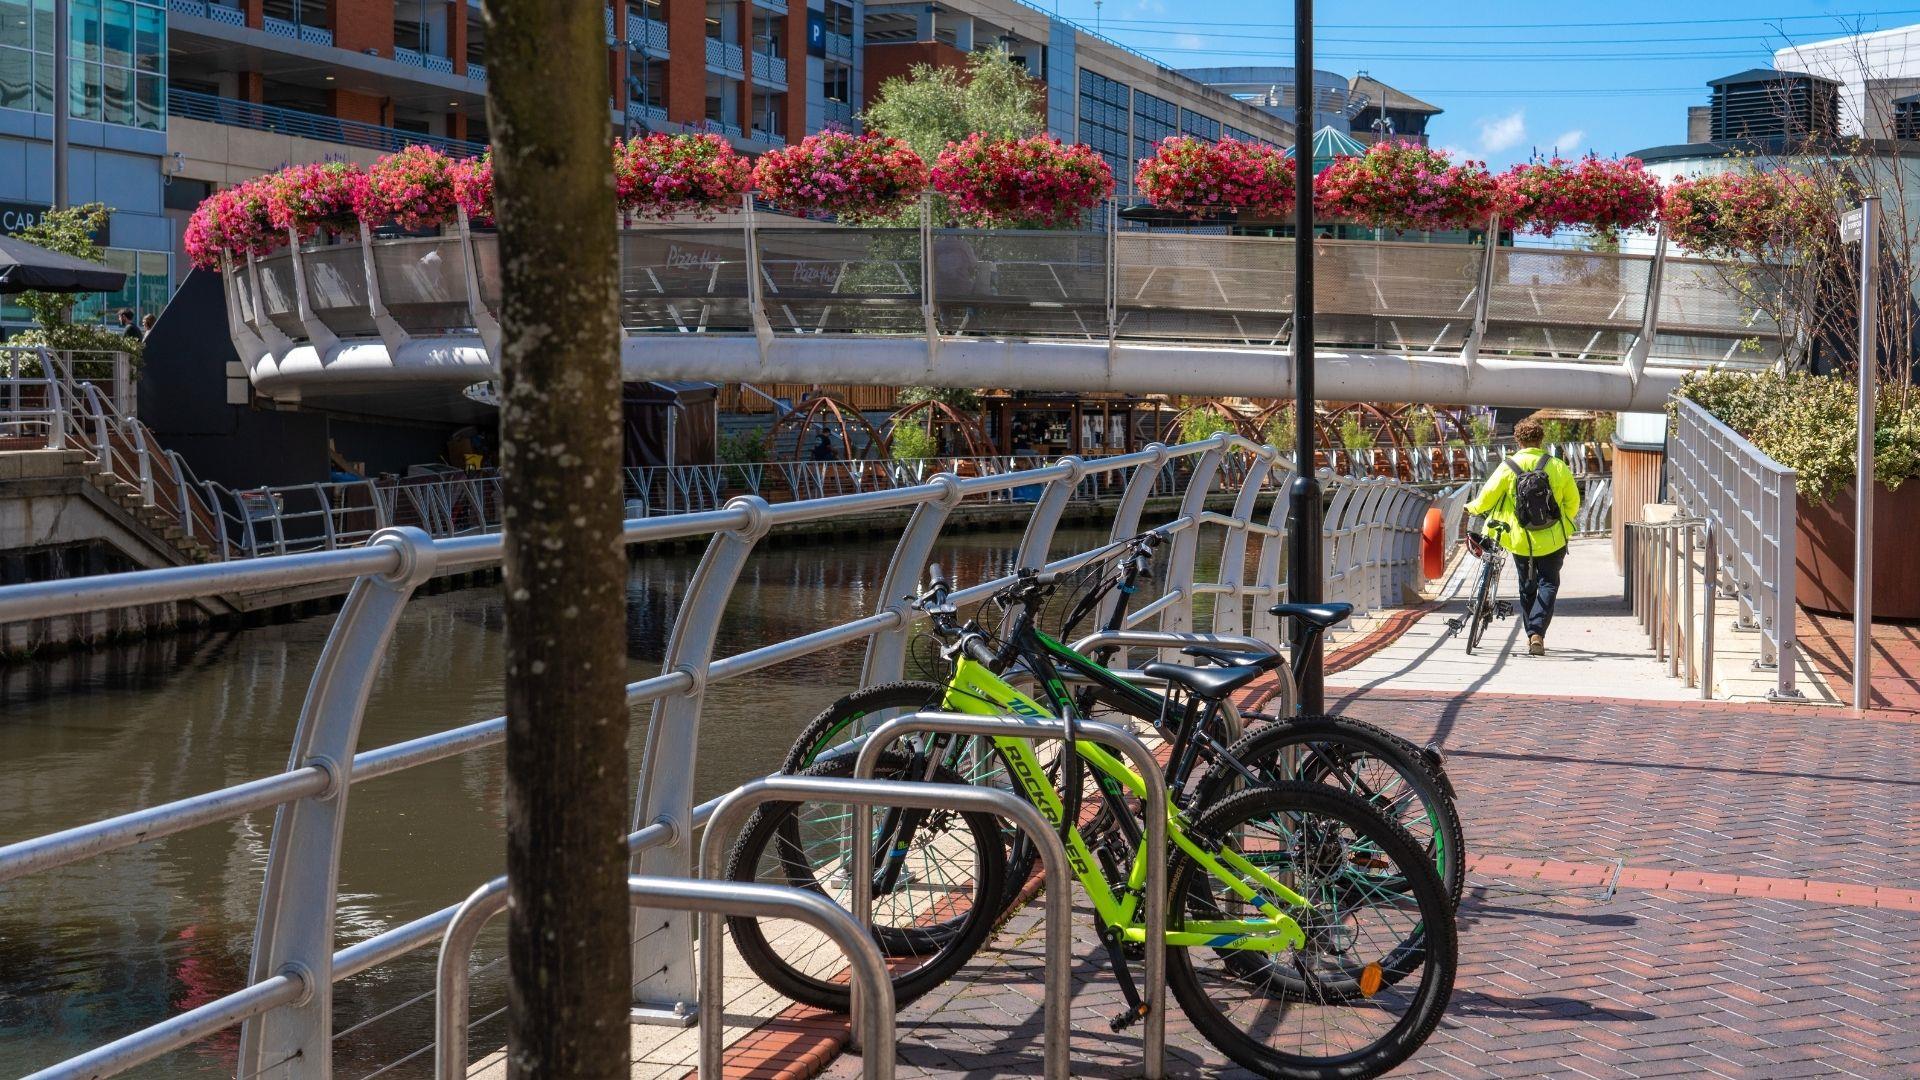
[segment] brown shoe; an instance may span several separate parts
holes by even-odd
[[[1530,655],[1537,656],[1541,656],[1546,653],[1543,635],[1537,634],[1529,635],[1529,641],[1528,650]]]

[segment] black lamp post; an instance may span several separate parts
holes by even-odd
[[[1313,164],[1311,144],[1314,118],[1313,97],[1312,0],[1295,0],[1296,47],[1295,132],[1296,198],[1295,221],[1295,291],[1292,336],[1296,469],[1289,496],[1289,537],[1288,600],[1309,604],[1323,599],[1321,524],[1323,513],[1321,490],[1315,474],[1314,299]],[[1308,649],[1298,686],[1300,708],[1308,714],[1324,712],[1323,651],[1318,637],[1309,639],[1300,620],[1290,621],[1291,644],[1296,656]]]

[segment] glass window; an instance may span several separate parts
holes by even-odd
[[[53,43],[52,37],[54,20],[53,0],[34,0],[34,49],[51,54]]]
[[[53,73],[52,57],[50,53],[34,52],[34,94],[33,111],[51,114],[52,109]]]
[[[131,125],[135,124],[134,97],[134,74],[129,68],[105,67],[103,85],[103,120],[108,123]]]
[[[1135,158],[1142,159],[1152,157],[1158,142],[1168,136],[1176,133],[1179,110],[1173,103],[1144,92],[1134,94],[1134,116],[1133,133]]]
[[[828,63],[824,69],[823,96],[825,100],[841,103],[850,102],[851,76],[851,68],[847,65]]]
[[[130,0],[105,0],[102,12],[102,58],[104,63],[125,67],[131,66],[133,62],[133,5]]]
[[[0,48],[0,107],[19,109],[30,109],[33,104],[32,70],[33,64],[33,54],[25,50],[12,48]]]
[[[164,83],[159,76],[141,74],[136,78],[136,110],[134,123],[139,127],[151,130],[160,130],[164,128]]]
[[[1209,141],[1217,141],[1220,136],[1220,121],[1186,110],[1182,116],[1184,133]]]
[[[101,58],[101,21],[100,0],[72,0],[70,11],[73,54],[76,58],[97,61]]]
[[[1091,147],[1105,159],[1113,175],[1117,192],[1126,193],[1130,188],[1132,170],[1128,164],[1130,89],[1127,85],[1082,68],[1080,76],[1079,141]]]
[[[101,86],[99,65],[75,59],[70,65],[69,86],[71,116],[75,118],[97,120],[101,119]]]
[[[0,45],[31,48],[31,9],[26,0],[0,0]]]
[[[158,7],[142,5],[135,10],[135,30],[134,43],[135,65],[142,71],[163,72],[166,49],[164,12]]]

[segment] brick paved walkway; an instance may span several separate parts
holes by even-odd
[[[1907,712],[1920,712],[1920,626],[1876,623],[1874,629],[1873,708]],[[1842,700],[1851,702],[1853,630],[1851,619],[1819,615],[1802,609],[1797,633],[1799,642],[1813,666],[1828,681]]]
[[[1437,738],[1447,747],[1474,858],[1463,910],[1463,970],[1447,1021],[1422,1053],[1395,1075],[1465,1077],[1920,1076],[1920,778],[1912,724],[1740,707],[1375,691],[1341,708],[1421,741]],[[1037,909],[1028,908],[958,980],[908,1008],[899,1021],[901,1075],[1037,1076],[1041,951]],[[1089,964],[1095,947],[1081,922],[1073,1049],[1075,1075],[1137,1075],[1138,1029],[1109,1036],[1105,1020],[1116,1009],[1111,981]],[[1168,1019],[1176,1073],[1234,1075],[1175,1010]],[[858,1076],[859,1060],[845,1056],[828,1068],[832,1077]]]

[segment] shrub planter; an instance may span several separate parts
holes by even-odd
[[[1798,603],[1822,614],[1849,616],[1853,613],[1854,524],[1855,486],[1850,484],[1824,505],[1799,505],[1796,545]],[[1909,481],[1893,491],[1878,485],[1874,514],[1874,613],[1876,620],[1920,620],[1920,560],[1913,557],[1914,538],[1920,535],[1920,482]]]

